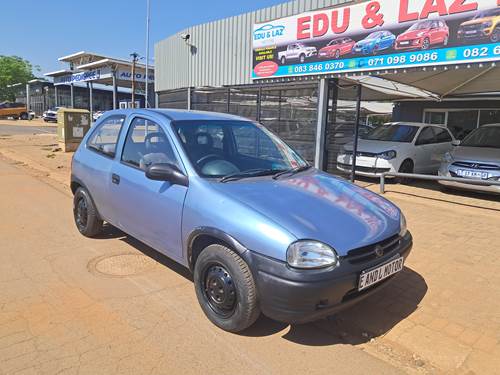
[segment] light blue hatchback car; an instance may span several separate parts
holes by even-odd
[[[95,237],[102,229],[103,220],[115,226],[190,269],[194,274],[195,291],[204,313],[216,325],[227,331],[238,332],[252,325],[261,313],[279,321],[299,323],[320,319],[350,305],[375,291],[401,270],[412,246],[412,238],[406,227],[404,216],[396,206],[376,194],[313,168],[291,148],[262,125],[236,116],[196,111],[131,109],[106,112],[87,134],[73,157],[71,187],[74,194],[74,217],[78,229],[84,236]]]

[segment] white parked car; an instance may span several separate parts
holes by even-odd
[[[287,46],[287,50],[278,53],[278,57],[282,65],[286,64],[288,60],[297,60],[301,63],[304,63],[306,59],[317,55],[317,49],[314,47],[308,46],[302,43],[294,43]]]
[[[371,177],[379,176],[383,173],[390,172],[436,174],[445,153],[451,150],[455,139],[449,130],[443,126],[419,123],[401,122],[383,124],[364,135],[358,142],[358,149],[356,161],[356,174]],[[337,156],[337,169],[349,173],[352,167],[353,142],[344,145],[344,150]]]

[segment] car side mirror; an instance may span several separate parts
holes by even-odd
[[[152,180],[169,182],[176,185],[187,186],[189,185],[188,181],[188,177],[181,172],[178,167],[172,164],[166,163],[155,163],[147,167],[145,174],[147,178]]]
[[[460,140],[453,140],[451,143],[452,146],[459,146],[461,142]]]

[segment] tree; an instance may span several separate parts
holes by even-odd
[[[17,56],[4,56],[0,55],[0,101],[15,101],[15,88],[9,87],[7,86],[18,83],[25,84],[30,80],[34,78],[33,71],[33,67],[30,62]]]

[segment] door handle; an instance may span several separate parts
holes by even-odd
[[[116,174],[112,174],[112,181],[113,183],[118,185],[120,182],[120,176]]]

